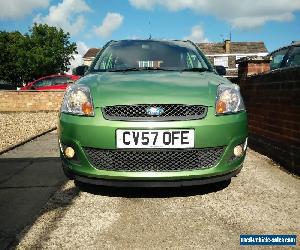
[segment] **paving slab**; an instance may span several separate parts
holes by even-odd
[[[62,171],[59,156],[56,133],[49,133],[19,147],[4,154],[0,155],[0,245],[0,249],[7,249],[12,243],[16,241],[16,235],[27,225],[33,222],[40,211],[55,192],[66,180]]]
[[[13,158],[28,158],[32,159],[36,158],[55,157],[59,157],[58,145],[58,141],[57,137],[56,130],[54,131],[49,133],[43,136],[41,136],[32,141],[14,149],[4,154],[0,155],[0,159],[2,158],[6,159]]]
[[[12,164],[12,161],[10,160],[5,160],[0,158],[0,185],[4,182],[9,179],[18,172],[25,168],[27,166],[31,164],[31,160],[23,160],[18,162],[18,164]]]

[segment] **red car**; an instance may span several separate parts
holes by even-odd
[[[65,90],[69,84],[74,83],[74,81],[75,81],[80,78],[80,76],[74,75],[50,75],[52,76],[48,76],[40,78],[34,81],[27,84],[19,90]]]

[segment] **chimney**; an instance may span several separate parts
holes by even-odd
[[[228,40],[228,39],[224,41],[225,45],[225,53],[228,54],[230,53],[231,47],[230,49],[231,40]]]

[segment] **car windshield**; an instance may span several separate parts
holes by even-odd
[[[91,71],[108,71],[112,72],[121,71],[157,70],[176,71],[213,71],[212,67],[202,53],[197,50],[194,45],[189,42],[179,41],[164,41],[142,40],[123,40],[125,41],[111,42],[94,61],[91,67]]]

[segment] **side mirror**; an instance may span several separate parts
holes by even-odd
[[[219,75],[223,76],[226,75],[226,68],[224,66],[218,65],[214,67],[216,68],[215,69]]]
[[[73,74],[81,76],[84,76],[88,69],[88,66],[86,65],[82,65],[80,66],[79,66],[73,69]]]

